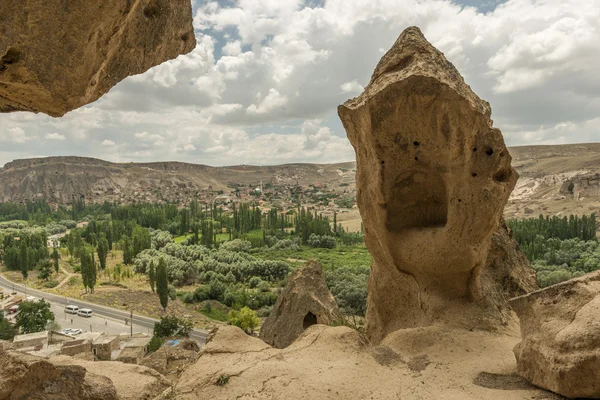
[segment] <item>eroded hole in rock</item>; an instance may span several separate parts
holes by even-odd
[[[387,199],[388,209],[386,224],[388,231],[396,232],[412,228],[444,227],[447,221],[448,205],[446,186],[440,174],[432,171],[412,171],[401,177]]]
[[[185,33],[181,35],[180,39],[183,41],[187,41],[189,38],[189,37],[188,33]]]
[[[306,329],[311,326],[317,324],[317,317],[312,312],[308,312],[304,318],[303,323],[303,329]]]
[[[160,11],[158,6],[154,3],[150,4],[144,8],[143,13],[146,18],[154,18],[158,16]]]
[[[413,60],[413,56],[412,55],[401,59],[394,63],[392,63],[385,68],[378,76],[388,73],[397,72],[402,70],[406,68],[411,64]]]
[[[7,52],[0,60],[0,72],[6,70],[8,65],[14,64],[18,62],[21,58],[21,53],[18,49],[14,48],[9,48]]]
[[[485,148],[485,153],[489,156],[493,155],[494,152],[492,148],[488,146],[488,147]]]
[[[499,182],[506,182],[509,180],[511,173],[510,171],[503,169],[499,171],[493,176],[494,181]]]
[[[414,141],[413,144],[416,148],[417,147],[420,145],[420,142],[418,141]]]
[[[473,176],[471,177],[477,177],[477,175],[479,174],[475,173],[470,174]]]

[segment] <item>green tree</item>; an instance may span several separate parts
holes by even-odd
[[[159,261],[158,267],[156,273],[156,291],[158,294],[160,301],[160,303],[165,311],[168,304],[169,296],[169,291],[167,275],[165,259],[162,256]]]
[[[19,260],[21,264],[20,267],[22,275],[24,279],[27,279],[28,275],[28,256],[27,245],[24,238],[22,238],[20,248],[20,256]]]
[[[186,319],[181,319],[175,316],[166,316],[162,317],[160,321],[155,323],[153,332],[153,336],[158,338],[177,337],[188,337],[193,328],[192,322]]]
[[[74,233],[72,230],[67,237],[67,247],[69,254],[72,260],[75,250],[75,240]]]
[[[154,260],[151,260],[149,265],[148,274],[150,286],[153,293],[155,293],[156,275],[156,271],[154,263]]]
[[[39,266],[39,273],[38,277],[43,280],[48,281],[52,273],[53,266],[51,260],[48,259],[40,261]]]
[[[93,294],[97,278],[97,274],[95,262],[93,254],[93,248],[91,251],[88,247],[81,250],[81,271],[83,284],[85,288],[87,294],[88,287],[90,290]]]
[[[126,265],[131,265],[133,262],[133,251],[131,243],[131,241],[128,236],[124,236],[123,239],[122,247],[123,253],[123,263]]]
[[[0,340],[12,340],[17,333],[17,329],[4,318],[4,314],[2,310],[0,310]]]
[[[100,267],[102,270],[106,269],[106,263],[107,257],[109,250],[109,245],[108,241],[105,236],[102,232],[98,241],[97,251],[100,265]]]
[[[240,327],[243,330],[248,334],[253,333],[255,329],[259,324],[260,321],[258,317],[256,312],[247,307],[243,307],[240,311],[231,310],[228,315],[228,324]]]
[[[58,247],[55,245],[54,244],[53,249],[52,258],[54,262],[54,268],[56,273],[60,272],[59,271],[59,257]]]
[[[42,299],[38,301],[24,301],[19,306],[19,311],[16,317],[16,326],[21,329],[21,332],[26,334],[29,333],[39,332],[44,330],[49,321],[54,321],[55,317],[50,308],[50,304]]]

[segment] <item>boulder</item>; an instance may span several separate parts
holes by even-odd
[[[490,105],[473,92],[453,65],[426,40],[418,28],[410,27],[403,32],[390,50],[383,56],[363,93],[339,107],[338,112],[356,154],[357,166],[357,202],[365,228],[365,242],[373,258],[369,287],[366,330],[370,339],[376,342],[397,329],[429,325],[438,322],[466,327],[492,327],[502,321],[507,304],[492,304],[481,284],[481,276],[490,248],[492,235],[499,225],[503,209],[518,177],[500,131],[492,126]]]
[[[68,1],[50,0],[43,2],[28,0],[2,0],[0,7],[0,112],[26,111],[41,112],[57,117],[69,111],[97,100],[125,77],[143,72],[156,65],[190,51],[195,47],[191,4],[189,0],[136,0]]]
[[[292,344],[310,325],[321,324],[328,325],[343,318],[332,295],[329,291],[322,273],[322,265],[312,259],[308,263],[294,271],[290,276],[287,285],[280,295],[269,316],[261,327],[260,336],[265,342],[278,348],[284,348]]]
[[[0,351],[0,399],[21,400],[69,400],[73,399],[90,400],[114,400],[118,398],[114,385],[109,378],[87,372],[85,368],[75,365],[55,365],[42,358],[21,353]]]
[[[569,398],[600,398],[600,270],[587,275],[558,284],[511,300],[511,304],[517,313],[521,323],[521,333],[522,341],[514,349],[519,374],[537,386],[553,391]]]

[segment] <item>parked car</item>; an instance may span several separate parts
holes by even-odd
[[[77,313],[79,316],[86,317],[91,317],[93,313],[94,312],[90,309],[84,308],[80,309],[79,309]]]
[[[8,313],[10,314],[17,313],[19,308],[19,306],[18,305],[14,305],[10,307]]]
[[[78,335],[82,333],[83,332],[81,329],[71,328],[67,328],[62,330],[61,329],[60,333],[70,335]]]
[[[78,306],[74,305],[67,305],[65,308],[65,312],[71,314],[78,314],[79,308]]]

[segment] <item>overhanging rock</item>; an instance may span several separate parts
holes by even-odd
[[[155,65],[189,52],[195,47],[191,4],[190,0],[127,0],[71,1],[1,0],[0,5],[0,112],[26,111],[41,112],[56,117],[98,99],[125,77],[144,72]]]

